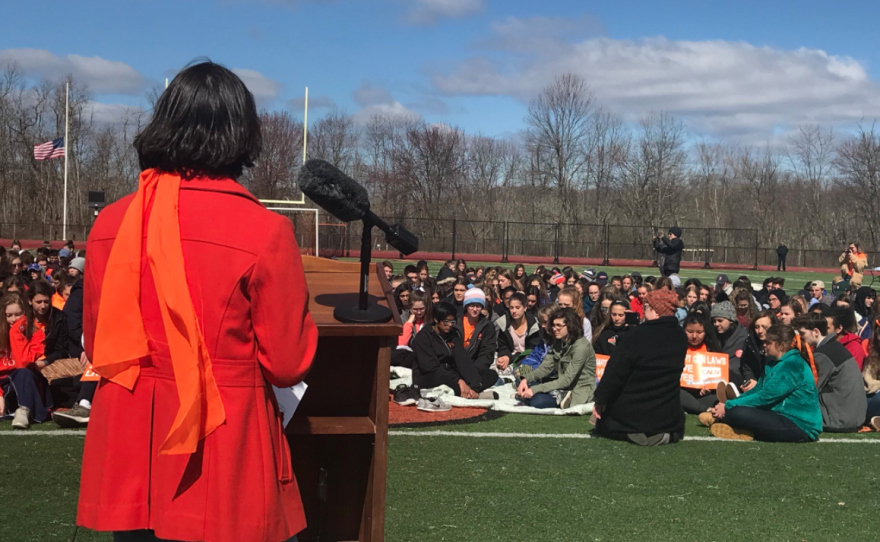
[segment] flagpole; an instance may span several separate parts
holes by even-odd
[[[303,156],[302,163],[305,164],[307,157],[307,141],[308,119],[308,87],[305,88],[304,109],[304,117],[303,152]]]
[[[68,151],[70,146],[69,139],[69,81],[66,85],[65,116],[64,161],[64,184],[63,207],[63,232],[62,236],[63,240],[67,241],[68,207]]]

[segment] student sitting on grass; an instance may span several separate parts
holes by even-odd
[[[463,302],[464,312],[458,319],[456,326],[457,331],[462,335],[463,346],[474,365],[480,373],[487,373],[492,371],[490,367],[494,361],[497,344],[497,330],[491,319],[483,314],[486,303],[485,293],[480,289],[472,286],[465,294]]]
[[[425,292],[416,290],[411,293],[409,299],[409,316],[403,325],[403,329],[402,333],[398,339],[398,347],[391,353],[391,365],[397,367],[412,368],[415,358],[412,348],[413,340],[426,324],[431,308],[432,303]]]
[[[518,357],[523,353],[528,354],[535,347],[541,344],[540,327],[535,316],[526,312],[527,301],[524,295],[520,293],[515,293],[510,295],[508,307],[510,317],[495,321],[498,328],[497,350],[497,358],[496,365],[499,372],[503,374],[507,372],[512,373],[512,370],[508,371],[511,366],[519,361]]]
[[[626,302],[622,300],[616,300],[610,305],[609,310],[605,315],[604,320],[598,329],[594,330],[593,342],[596,353],[610,356],[613,352],[618,342],[626,333],[630,331],[630,327],[626,322],[626,316],[628,309]]]
[[[0,414],[4,414],[8,411],[14,411],[13,429],[28,429],[32,422],[42,423],[48,419],[51,400],[48,394],[48,384],[40,372],[46,365],[43,354],[45,335],[35,324],[30,306],[19,293],[8,293],[0,299],[0,308],[4,316],[0,330],[0,400]]]
[[[851,353],[836,340],[833,332],[829,333],[827,318],[816,314],[808,314],[795,319],[793,326],[800,334],[808,346],[814,348],[813,355],[818,376],[817,388],[824,430],[831,432],[856,432],[863,426],[867,405],[862,375]]]
[[[742,390],[747,391],[752,388],[763,373],[767,362],[767,357],[764,351],[767,330],[778,323],[773,309],[758,312],[748,327],[749,335],[745,342],[741,359],[741,369],[744,380]]]
[[[868,345],[868,354],[862,369],[862,373],[867,400],[866,424],[870,426],[874,431],[880,431],[880,320],[874,320],[872,323],[872,336]]]
[[[596,362],[595,353],[590,343],[583,335],[583,325],[581,317],[572,308],[560,308],[550,318],[554,341],[540,366],[527,377],[521,380],[517,390],[518,395],[530,406],[537,408],[567,408],[588,403],[592,401],[596,383]],[[539,383],[554,372],[558,374],[558,378]]]
[[[678,296],[674,291],[658,290],[647,294],[644,307],[646,321],[630,331],[618,345],[608,361],[603,377],[596,390],[594,413],[597,434],[617,440],[625,440],[643,446],[656,446],[677,442],[684,436],[685,418],[680,398],[680,379],[683,370],[688,341],[675,316],[678,305]]]
[[[457,313],[456,306],[444,301],[434,306],[432,317],[433,325],[423,327],[412,343],[416,361],[413,370],[413,384],[422,389],[429,389],[444,385],[452,389],[455,395],[470,399],[479,398],[479,393],[495,384],[499,376],[493,371],[479,371],[464,349],[461,336],[455,328]]]
[[[701,314],[692,311],[685,319],[683,327],[688,340],[688,355],[703,354],[710,352],[720,352],[720,345],[715,337],[714,332],[706,323],[706,318]],[[691,414],[697,414],[704,413],[718,402],[715,394],[715,390],[690,388],[681,387],[680,396],[681,402],[684,411]]]
[[[554,340],[554,336],[550,317],[560,308],[558,304],[554,303],[550,303],[541,307],[538,311],[536,316],[541,329],[541,343],[534,347],[531,353],[521,359],[518,366],[515,370],[515,376],[518,378],[528,378],[534,370],[538,368],[542,363]]]
[[[757,440],[769,442],[815,442],[822,430],[822,415],[812,373],[809,366],[794,347],[795,331],[791,326],[778,324],[771,327],[766,334],[766,349],[769,359],[763,374],[754,387],[735,398],[720,388],[718,393],[720,402],[708,413],[700,414],[700,421],[709,426],[712,434],[719,438],[738,440]]]

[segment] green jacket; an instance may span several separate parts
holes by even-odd
[[[546,355],[540,366],[529,375],[530,387],[534,393],[547,393],[554,390],[572,390],[572,396],[571,407],[592,402],[596,384],[596,358],[592,344],[586,338],[582,337],[570,344],[555,341]],[[549,376],[554,370],[558,373],[558,378],[544,383],[532,384]]]
[[[765,369],[764,375],[760,377],[755,387],[736,398],[727,401],[726,408],[745,406],[770,410],[784,416],[792,421],[813,440],[817,439],[822,430],[823,424],[818,395],[812,373],[809,366],[795,348],[787,352],[776,362],[769,362]]]

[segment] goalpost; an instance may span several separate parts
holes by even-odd
[[[287,207],[267,206],[267,210],[269,210],[280,213],[314,213],[314,230],[315,234],[314,245],[314,256],[320,256],[320,241],[319,218],[319,209],[315,208],[303,208]],[[277,205],[282,204],[297,205],[300,203],[275,200],[259,200],[265,204],[272,204]]]

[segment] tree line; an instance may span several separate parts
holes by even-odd
[[[541,223],[641,225],[657,230],[675,224],[688,228],[758,229],[760,246],[774,247],[781,242],[800,249],[832,250],[858,239],[866,250],[880,250],[880,223],[874,217],[880,206],[880,132],[868,121],[848,133],[817,125],[801,126],[779,144],[759,146],[693,139],[682,121],[665,112],[650,113],[633,124],[601,107],[583,78],[568,73],[559,77],[529,103],[523,132],[514,138],[494,138],[410,117],[376,115],[361,125],[343,111],[331,110],[308,128],[308,157],[326,159],[365,185],[377,215],[441,221],[448,219]],[[88,225],[92,219],[86,204],[88,190],[104,190],[109,203],[134,190],[139,170],[131,140],[150,118],[140,107],[121,110],[111,124],[96,118],[86,83],[69,77],[61,81],[29,82],[16,65],[7,65],[0,79],[0,224],[60,224],[62,220],[63,160],[34,161],[33,145],[64,135],[64,83],[70,83],[69,223]],[[260,199],[294,199],[300,196],[294,183],[302,158],[303,124],[286,110],[262,111],[264,150],[259,162],[240,181]],[[147,100],[154,104],[160,90],[152,90]]]

